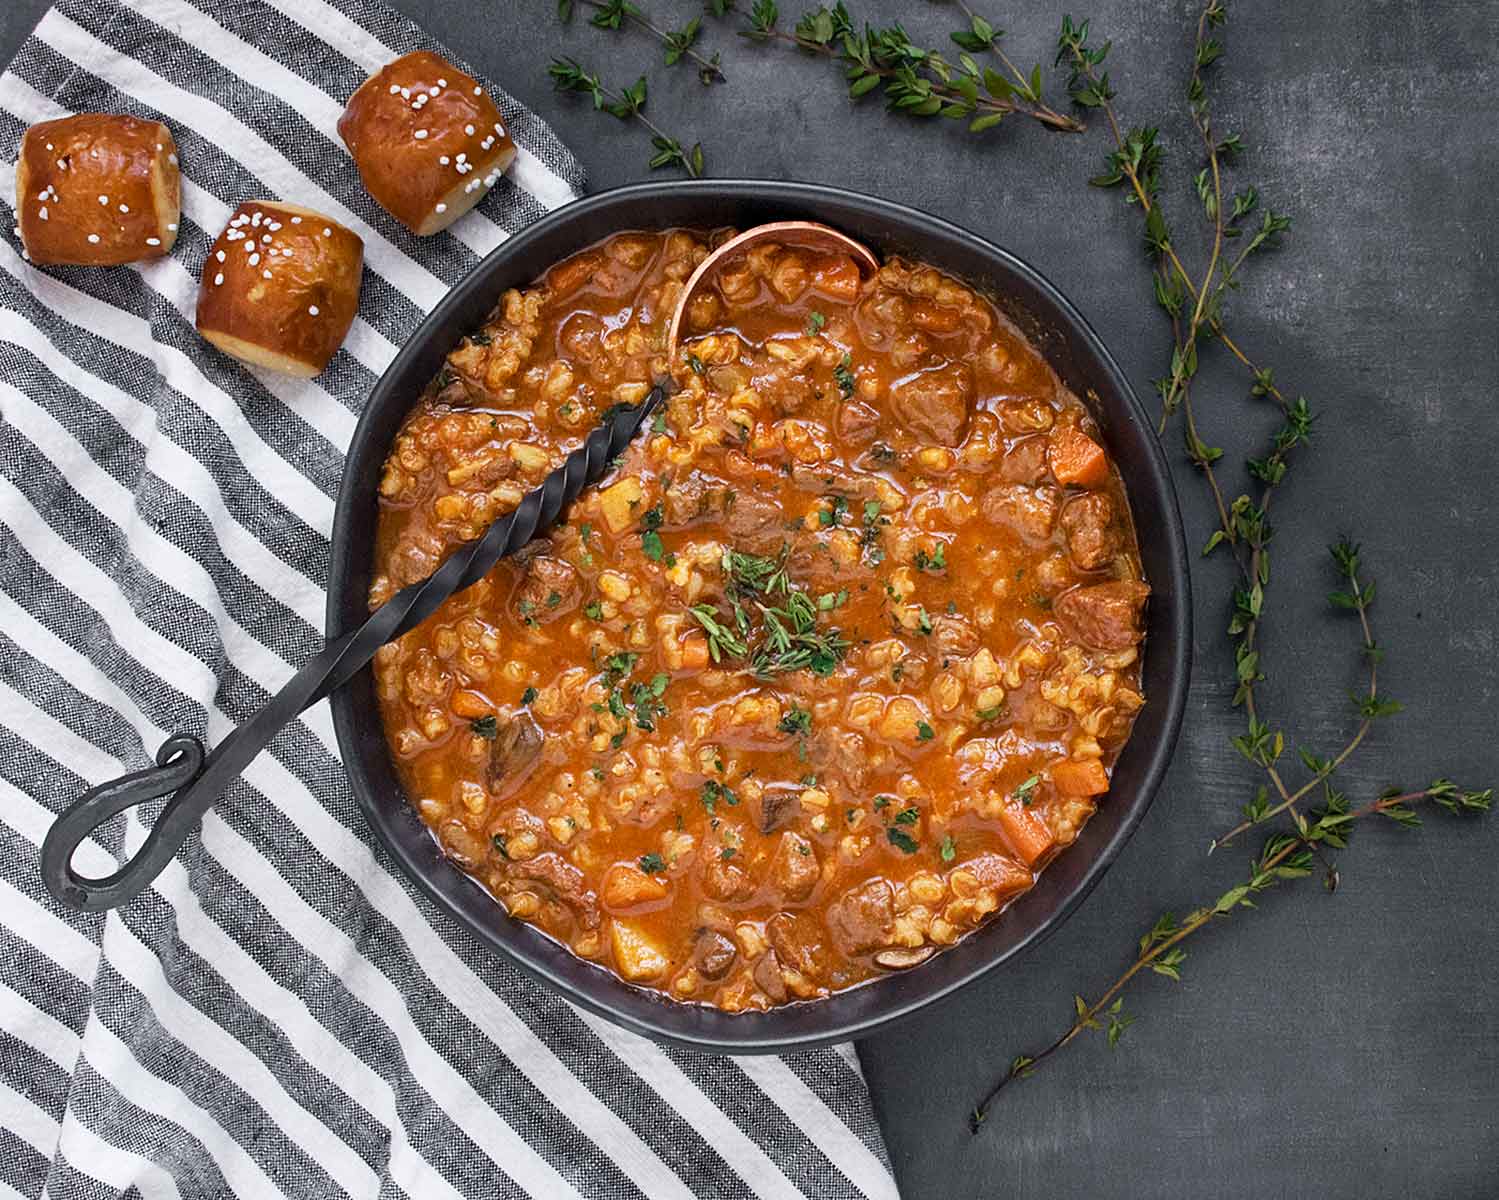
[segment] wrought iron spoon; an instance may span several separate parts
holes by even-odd
[[[45,835],[41,856],[42,880],[56,900],[78,910],[99,911],[127,904],[159,875],[224,789],[298,714],[353,678],[383,645],[398,638],[430,616],[447,598],[478,581],[501,560],[549,529],[586,488],[604,476],[611,461],[623,452],[664,397],[667,385],[662,380],[639,405],[617,409],[514,510],[496,519],[480,538],[456,551],[427,579],[407,586],[386,601],[358,628],[330,642],[246,723],[239,726],[209,754],[196,736],[180,732],[168,738],[156,755],[156,765],[91,788],[64,810]],[[877,262],[867,249],[830,228],[808,222],[781,222],[752,228],[711,253],[690,277],[676,305],[668,337],[669,361],[674,361],[681,319],[691,298],[711,282],[713,271],[724,259],[766,240],[851,254],[863,270],[877,270]],[[97,879],[78,874],[71,861],[78,846],[115,814],[170,793],[171,797],[155,820],[139,850],[110,875]]]

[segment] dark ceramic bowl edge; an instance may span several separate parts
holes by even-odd
[[[1147,708],[1154,734],[1150,746],[1139,747],[1140,722],[1127,749],[1145,757],[1131,764],[1136,779],[1116,827],[1090,853],[1079,877],[1020,936],[935,987],[904,986],[958,952],[957,946],[916,970],[818,1000],[760,1014],[705,1014],[700,1007],[674,1003],[633,988],[509,918],[481,889],[449,864],[444,872],[399,823],[404,817],[381,803],[366,756],[383,752],[383,734],[374,746],[368,718],[374,699],[368,669],[331,699],[337,741],[361,810],[383,846],[418,887],[485,944],[572,1002],[646,1037],[685,1048],[746,1054],[786,1052],[867,1035],[904,1020],[1010,961],[1054,932],[1095,887],[1141,823],[1170,762],[1182,720],[1190,674],[1191,610],[1187,551],[1177,498],[1166,459],[1143,407],[1103,342],[1075,306],[1034,267],[971,231],[911,207],[822,185],[763,180],[704,180],[630,185],[577,200],[515,235],[483,260],[435,307],[375,384],[351,440],[333,522],[327,613],[329,637],[337,636],[357,620],[364,606],[348,594],[360,547],[355,536],[372,515],[358,511],[359,482],[348,468],[371,454],[370,438],[410,382],[404,377],[438,346],[443,354],[472,320],[456,324],[480,297],[497,298],[500,267],[567,224],[585,226],[591,216],[620,209],[614,229],[661,226],[652,216],[652,202],[722,200],[724,207],[793,209],[816,218],[839,208],[896,227],[920,226],[913,237],[943,237],[994,263],[1036,292],[1103,370],[1109,387],[1133,427],[1132,450],[1144,455],[1125,476],[1134,509],[1146,495],[1164,518],[1149,532],[1155,544],[1147,664],[1165,680],[1149,690]],[[840,1000],[868,990],[877,998],[858,1015],[839,1020]],[[478,920],[471,897],[455,893],[466,886],[494,911],[492,921]],[[959,944],[972,946],[1015,911],[1015,906]],[[1067,855],[1079,853],[1100,812]],[[417,819],[398,791],[396,799],[412,823]],[[403,416],[417,392],[411,389],[399,411]],[[373,712],[373,733],[380,734],[378,711]],[[1042,875],[1038,890],[1063,860]],[[575,250],[597,239],[578,239]]]

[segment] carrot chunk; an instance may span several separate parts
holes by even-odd
[[[1097,759],[1060,762],[1051,769],[1051,780],[1058,793],[1071,796],[1092,796],[1108,792],[1109,780],[1106,770]]]
[[[836,300],[851,302],[857,298],[860,285],[860,275],[858,267],[852,258],[846,255],[823,256],[817,260],[812,273],[811,286],[816,292]]]
[[[1026,806],[1017,798],[1010,796],[1000,811],[999,820],[1005,834],[1016,854],[1027,866],[1033,866],[1053,847],[1054,839],[1049,828],[1039,813]]]
[[[1071,426],[1061,426],[1051,436],[1047,453],[1049,467],[1058,484],[1088,487],[1100,486],[1107,481],[1107,460],[1103,449],[1095,441]]]

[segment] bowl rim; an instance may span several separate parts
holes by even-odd
[[[838,998],[921,972],[920,966],[889,980],[875,979],[823,999],[776,1007],[767,1013],[722,1014],[743,1027],[709,1034],[693,1028],[690,1016],[702,1008],[653,995],[654,1007],[611,1000],[611,991],[645,992],[567,951],[568,962],[590,967],[603,986],[579,985],[501,929],[532,927],[508,919],[499,903],[489,898],[501,920],[494,926],[472,919],[392,832],[361,755],[355,690],[370,668],[331,696],[331,713],[340,756],[365,821],[408,877],[441,908],[485,945],[563,998],[636,1033],[686,1049],[748,1054],[781,1053],[862,1037],[909,1018],[1020,956],[1059,928],[1101,880],[1143,820],[1170,765],[1184,713],[1191,671],[1192,607],[1185,532],[1172,476],[1154,427],[1124,373],[1086,318],[1054,284],[1022,258],[963,226],[905,204],[826,184],[764,179],[703,179],[641,182],[594,193],[555,210],[515,234],[479,261],[432,309],[398,351],[369,394],[346,451],[331,533],[326,614],[328,638],[344,633],[343,603],[354,550],[349,541],[359,519],[354,494],[359,488],[348,465],[365,446],[403,375],[436,339],[450,335],[451,316],[484,291],[499,295],[492,282],[507,262],[562,226],[616,209],[643,213],[665,195],[805,209],[810,217],[823,207],[854,207],[873,220],[883,219],[959,242],[1041,294],[1067,331],[1097,362],[1130,422],[1142,429],[1143,474],[1138,463],[1124,480],[1134,509],[1137,495],[1152,494],[1167,519],[1150,535],[1165,541],[1166,579],[1151,577],[1152,606],[1165,608],[1165,626],[1150,633],[1147,654],[1163,654],[1165,688],[1153,687],[1149,703],[1164,719],[1140,766],[1139,779],[1119,824],[1048,913],[1017,938],[940,985],[879,1007],[879,1011],[831,1022],[775,1021],[776,1015],[830,1011]],[[646,215],[634,226],[622,215],[615,228],[655,227]],[[952,949],[981,935],[997,922],[986,923]]]

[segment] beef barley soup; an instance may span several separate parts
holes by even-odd
[[[574,450],[612,404],[638,402],[669,371],[678,389],[602,482],[585,493],[556,527],[378,655],[375,678],[390,750],[410,799],[449,856],[489,889],[508,911],[635,984],[735,1012],[807,1000],[922,962],[1006,907],[1106,800],[1112,765],[1143,702],[1138,677],[1145,586],[1125,492],[1093,419],[1023,335],[984,298],[928,266],[893,258],[865,279],[850,258],[762,244],[726,264],[685,315],[678,361],[665,361],[666,330],[685,279],[732,231],[623,232],[554,266],[529,289],[507,292],[485,325],[460,343],[407,418],[385,462],[372,604],[432,572],[454,547],[477,536]]]

